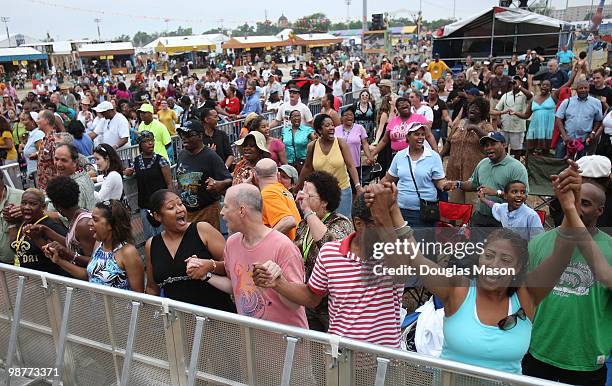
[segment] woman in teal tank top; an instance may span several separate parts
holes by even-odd
[[[441,358],[452,360],[482,367],[518,374],[522,373],[521,362],[529,347],[533,320],[536,308],[554,287],[570,261],[575,245],[569,230],[580,227],[580,218],[575,206],[575,194],[579,195],[580,179],[577,165],[571,160],[571,166],[553,178],[553,186],[565,214],[565,221],[559,228],[553,251],[549,257],[528,273],[528,243],[517,233],[509,229],[496,228],[484,238],[484,245],[473,241],[479,257],[472,267],[443,267],[419,253],[398,260],[390,258],[385,266],[398,267],[397,260],[414,267],[425,287],[443,302],[445,315],[443,328],[444,340]],[[397,202],[397,188],[393,185],[374,185],[366,187],[366,201],[371,205],[373,216],[384,218],[382,214],[374,216],[374,208],[379,204],[381,213],[390,208],[391,219],[389,224],[379,220],[383,226],[395,228],[399,238],[405,238],[407,242],[415,243],[411,230],[403,221]],[[561,192],[560,183],[567,192]]]

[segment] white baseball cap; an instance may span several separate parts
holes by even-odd
[[[581,170],[581,176],[591,178],[604,178],[610,176],[612,167],[610,159],[604,156],[600,155],[591,155],[589,156],[585,156],[577,160],[577,164]]]
[[[112,103],[108,101],[103,101],[105,102],[102,102],[92,109],[95,111],[99,113],[105,112],[110,110],[114,110],[115,108],[112,104]]]

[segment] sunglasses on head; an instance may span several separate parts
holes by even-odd
[[[100,145],[98,145],[94,150],[94,152],[99,153],[107,154],[108,153],[106,149]]]
[[[525,320],[526,320],[526,315],[524,309],[521,307],[516,313],[509,315],[498,322],[498,326],[501,330],[506,331],[507,331],[513,328],[517,325],[518,319]]]

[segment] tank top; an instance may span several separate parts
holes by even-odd
[[[76,238],[76,227],[79,222],[84,218],[91,219],[92,217],[92,213],[87,211],[78,214],[72,223],[68,232],[66,236],[66,246],[72,253],[76,252],[83,255],[83,250],[81,244]]]
[[[199,236],[196,222],[190,224],[181,241],[174,257],[170,253],[161,235],[153,236],[150,252],[153,276],[156,284],[163,289],[166,297],[192,304],[235,313],[236,309],[229,295],[223,292],[206,282],[189,278],[186,272],[186,259],[194,255],[202,259],[212,259],[211,255]]]
[[[529,348],[532,328],[532,324],[528,317],[525,321],[517,318],[517,325],[512,329],[505,331],[496,326],[485,325],[479,321],[476,308],[476,295],[477,291],[476,284],[472,280],[466,298],[456,313],[449,317],[444,317],[443,329],[444,333],[444,340],[441,358],[516,374],[522,374],[521,360]],[[516,292],[510,297],[508,315],[515,313],[520,309],[520,303]]]
[[[341,190],[343,190],[350,187],[350,182],[346,164],[337,138],[335,138],[330,150],[326,156],[323,152],[318,139],[314,144],[313,163],[313,168],[317,171],[325,171],[331,174],[338,180]]]
[[[117,252],[127,244],[122,243],[111,251],[105,251],[101,244],[96,248],[90,261],[87,266],[87,271],[89,279],[89,282],[127,290],[130,290],[126,272],[120,268],[115,259]]]

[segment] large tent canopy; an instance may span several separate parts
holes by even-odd
[[[78,52],[81,57],[95,57],[109,55],[133,55],[135,52],[134,48],[131,42],[115,42],[111,43],[103,43],[83,44],[78,48]]]
[[[31,47],[16,47],[12,48],[0,48],[0,62],[24,61],[35,60],[43,60],[48,58],[48,55],[37,50]]]
[[[559,34],[565,22],[518,8],[508,8],[496,6],[472,16],[440,28],[434,35],[434,52],[439,53],[442,58],[461,59],[468,55],[481,58],[492,57],[508,57],[516,52],[520,53],[530,49],[537,49],[539,54],[550,55],[556,53],[558,46]]]

